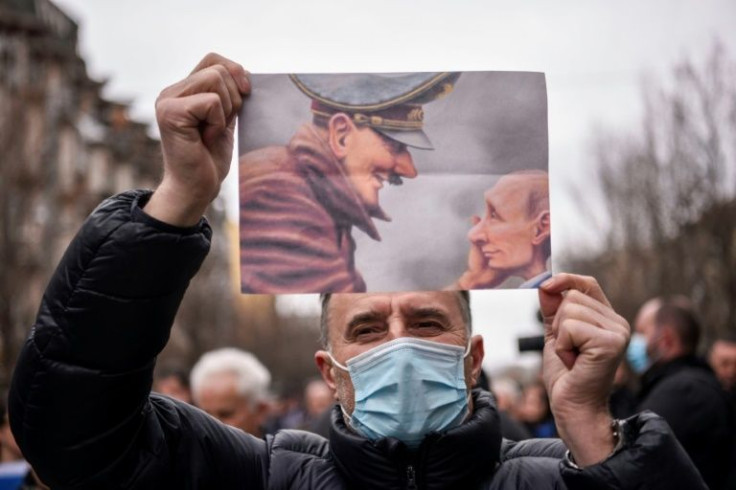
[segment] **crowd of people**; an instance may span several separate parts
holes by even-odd
[[[608,405],[614,417],[624,419],[644,410],[652,410],[665,418],[711,489],[736,488],[736,337],[717,337],[705,351],[707,356],[699,357],[701,327],[690,303],[683,297],[654,298],[644,303],[633,322],[635,333],[625,358],[617,370]],[[278,397],[270,391],[270,373],[252,354],[234,349],[222,349],[204,355],[194,368],[191,377],[193,398],[189,393],[189,378],[180,371],[162,370],[155,377],[154,390],[190,403],[197,399],[196,405],[222,421],[260,437],[286,429],[303,429],[328,437],[330,414],[335,403],[334,393],[321,378],[308,380],[301,397]],[[492,379],[483,372],[477,386],[493,393],[501,416],[501,429],[503,437],[515,441],[558,436],[548,396],[540,374],[526,381],[519,377],[499,376]],[[209,399],[219,394],[214,405]]]
[[[654,298],[644,303],[633,323],[635,332],[624,360],[618,368],[609,400],[611,413],[617,418],[627,418],[642,410],[653,410],[666,419],[711,489],[736,489],[736,345],[736,336],[722,336],[711,342],[704,358],[697,357],[701,328],[689,302],[683,297],[669,298]],[[233,348],[223,348],[204,354],[189,373],[185,369],[162,366],[154,374],[153,391],[198,407],[224,423],[259,437],[275,434],[282,429],[300,429],[328,437],[330,416],[335,405],[334,391],[320,378],[307,380],[300,396],[277,395],[272,389],[271,373],[252,353]],[[501,418],[501,431],[504,438],[517,441],[535,438],[557,437],[555,422],[541,374],[525,382],[518,377],[500,376],[491,379],[483,372],[477,386],[493,393]],[[3,404],[0,408],[0,482],[6,482],[7,488],[45,489],[23,458],[10,430],[6,410]]]
[[[466,290],[321,295],[320,346],[313,355],[323,383],[308,384],[302,414],[288,408],[274,417],[270,372],[251,354],[229,348],[205,354],[187,377],[175,372],[159,377],[151,392],[156,359],[167,342],[180,301],[209,250],[212,231],[202,215],[217,194],[231,162],[235,118],[251,85],[244,68],[217,54],[209,54],[186,79],[164,90],[156,103],[162,143],[164,176],[156,191],[132,190],[108,199],[95,210],[72,241],[44,295],[34,327],[19,356],[8,397],[8,418],[3,420],[3,448],[13,440],[29,463],[20,479],[57,488],[290,488],[531,489],[726,488],[733,462],[734,418],[733,393],[733,364],[728,339],[719,339],[710,351],[714,370],[696,356],[701,331],[690,304],[681,298],[660,298],[647,303],[634,323],[636,335],[630,343],[630,323],[615,311],[595,278],[563,273],[545,279],[537,287],[545,334],[541,379],[515,394],[503,393],[504,380],[485,380],[498,395],[501,413],[481,376],[485,350],[483,338],[473,333],[471,301]],[[629,417],[624,401],[612,410],[609,400],[624,399],[634,381],[620,365],[628,349],[632,371],[641,373],[629,404],[637,412]],[[315,430],[326,416],[329,436],[283,429],[295,426]]]
[[[712,489],[736,488],[736,390],[736,336],[722,336],[712,342],[701,360],[696,356],[700,333],[700,327],[686,298],[678,297],[673,299],[655,298],[645,303],[633,323],[636,332],[625,359],[618,368],[609,401],[611,412],[616,418],[627,418],[644,409],[651,409],[664,416]],[[198,407],[222,422],[259,437],[276,434],[281,429],[300,429],[328,437],[330,415],[335,405],[334,393],[322,379],[312,378],[307,381],[301,394],[280,395],[272,391],[271,373],[252,353],[233,348],[225,348],[205,353],[190,372],[180,367],[162,366],[155,371],[153,386],[154,391]],[[539,375],[526,382],[518,376],[501,376],[491,379],[483,372],[477,386],[493,393],[501,418],[501,430],[504,438],[517,441],[558,436],[544,383]],[[23,458],[10,430],[5,406],[0,404],[0,481],[12,488],[45,489]],[[666,349],[673,345],[679,346],[671,352]]]

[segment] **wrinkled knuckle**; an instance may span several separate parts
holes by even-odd
[[[224,78],[230,76],[228,71],[226,67],[221,64],[216,64],[211,67],[213,71],[214,72],[218,74],[221,78]]]
[[[214,62],[220,59],[220,55],[218,53],[210,51],[203,57],[202,61],[205,62]]]
[[[171,105],[171,99],[167,97],[162,94],[156,99],[155,104],[155,109],[157,118],[159,121],[166,120],[171,113],[172,110]]]
[[[584,276],[584,279],[586,286],[587,291],[601,291],[602,293],[602,289],[598,281],[595,277],[591,276]]]
[[[569,301],[569,302],[574,303],[582,301],[585,295],[583,292],[573,289],[569,291],[568,292],[566,296]]]

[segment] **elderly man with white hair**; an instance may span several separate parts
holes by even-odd
[[[262,425],[268,410],[267,400],[271,378],[270,372],[253,354],[234,348],[224,348],[205,353],[195,365],[191,372],[190,381],[193,398],[196,405],[225,424],[241,429],[258,437],[262,436]]]

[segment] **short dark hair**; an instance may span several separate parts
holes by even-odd
[[[675,298],[673,299],[665,300],[657,312],[655,318],[655,323],[657,327],[667,326],[671,327],[678,337],[686,354],[691,355],[695,353],[700,339],[701,327],[699,322],[692,308],[679,299]]]
[[[320,345],[325,349],[329,349],[329,327],[328,323],[329,315],[329,303],[333,293],[324,293],[320,295],[321,310],[320,321]],[[457,290],[452,292],[456,294],[462,317],[469,337],[472,333],[472,318],[470,304],[470,296],[468,290]]]

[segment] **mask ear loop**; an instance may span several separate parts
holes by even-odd
[[[352,425],[352,415],[348,414],[344,407],[342,403],[338,403],[343,416],[343,419],[348,427],[355,432],[357,432]],[[331,352],[328,351],[327,353],[334,366],[344,371],[349,372],[348,368],[340,363],[332,356]]]
[[[470,354],[472,345],[472,340],[471,338],[468,342],[467,347],[463,355],[463,359],[468,358],[466,357]]]
[[[327,353],[333,364],[335,366],[339,368],[344,371],[349,372],[349,368],[344,365],[340,363],[332,356],[331,352],[328,351]]]

